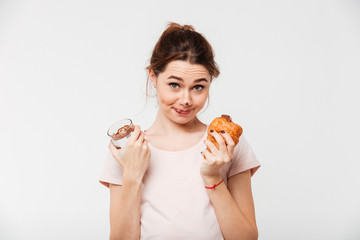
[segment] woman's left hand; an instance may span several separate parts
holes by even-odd
[[[211,132],[211,136],[212,135],[218,143],[219,149],[210,141],[206,139],[204,142],[208,148],[204,152],[200,153],[205,157],[204,161],[201,166],[200,171],[202,178],[210,178],[219,176],[219,171],[222,166],[231,161],[235,146],[235,144],[231,136],[227,133],[222,130],[221,135],[215,131]]]

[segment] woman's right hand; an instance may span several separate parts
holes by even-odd
[[[148,146],[148,142],[145,138],[145,132],[141,131],[140,126],[136,125],[133,132],[132,132],[130,137],[125,144],[124,148],[118,149],[114,145],[110,140],[109,148],[114,158],[119,162],[123,169],[124,176],[132,178],[134,180],[138,180],[142,179],[150,163],[150,156],[151,152]]]

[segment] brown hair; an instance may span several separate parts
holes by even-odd
[[[211,46],[207,40],[199,33],[195,31],[194,27],[190,25],[184,25],[182,26],[174,22],[170,22],[165,30],[160,37],[153,50],[149,66],[145,68],[148,70],[153,70],[156,76],[160,73],[164,71],[168,63],[175,60],[182,60],[187,61],[192,64],[201,64],[207,69],[212,79],[219,76],[220,72],[218,67],[214,59],[214,54]]]

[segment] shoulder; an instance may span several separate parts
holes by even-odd
[[[245,134],[242,134],[239,139],[239,141],[234,150],[234,158],[249,154],[249,153],[253,153],[252,147],[250,145],[248,141],[244,135]]]
[[[235,174],[243,172],[247,170],[250,170],[251,176],[255,173],[260,166],[260,163],[255,153],[247,140],[243,134],[239,139],[239,142],[235,148],[234,151],[228,176],[230,177],[235,175]]]

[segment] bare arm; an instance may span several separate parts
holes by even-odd
[[[126,179],[124,175],[122,186],[110,184],[110,240],[126,239],[127,240],[135,239],[138,240],[140,237],[140,216],[141,194],[141,182],[134,180]]]
[[[255,218],[255,214],[251,188],[251,177],[250,170],[243,172],[229,178],[228,187],[223,183],[218,186],[214,189],[208,189],[207,192],[215,211],[220,228],[225,239],[228,240],[234,239],[239,240],[243,239],[249,240],[258,238],[258,233]],[[212,186],[222,180],[220,176],[209,178],[204,178],[204,183],[208,186]]]
[[[230,177],[228,181],[228,189],[224,183],[219,185],[214,189],[207,189],[207,193],[214,208],[219,225],[223,235],[226,240],[236,239],[237,240],[254,240],[258,238],[258,233],[255,220],[255,215],[251,187],[251,175],[250,170],[248,170]],[[229,134],[223,131],[221,137],[216,131],[210,131],[216,140],[220,148],[217,148],[210,140],[205,140],[205,143],[209,149],[204,151],[203,154],[205,158],[200,170],[205,186],[213,186],[221,181],[221,177],[219,171],[226,163],[230,162],[235,147],[235,143]]]
[[[123,169],[122,186],[118,185],[110,184],[110,240],[116,240],[123,239],[130,240],[134,239],[138,240],[140,237],[140,211],[142,191],[142,180],[150,162],[150,152],[147,141],[145,138],[145,133],[140,131],[140,127],[136,125],[134,131],[123,149],[117,149],[111,142],[109,145],[110,150],[115,159],[120,163]]]

